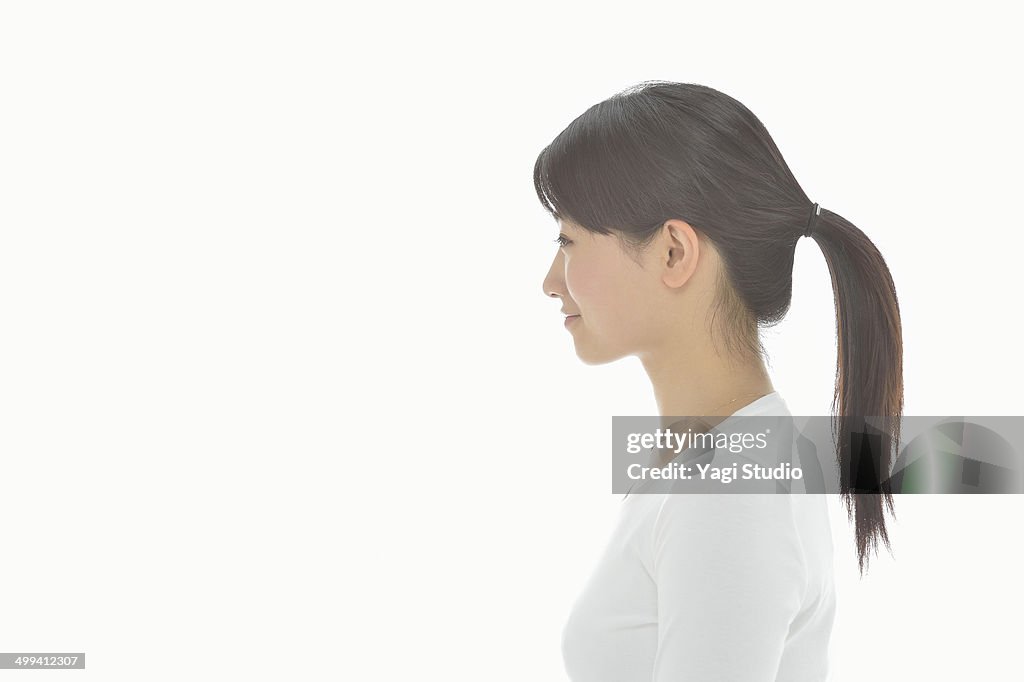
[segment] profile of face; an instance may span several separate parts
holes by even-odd
[[[624,250],[615,236],[592,233],[569,221],[563,220],[559,222],[561,243],[543,282],[544,294],[561,299],[561,312],[565,315],[579,315],[568,321],[566,326],[573,339],[577,356],[587,364],[602,364],[624,357],[654,351],[661,344],[680,337],[671,330],[678,328],[686,305],[679,295],[681,285],[691,278],[696,268],[698,245],[692,228],[680,221],[670,221],[636,260]]]

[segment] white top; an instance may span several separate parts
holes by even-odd
[[[824,494],[723,494],[650,493],[626,495],[606,548],[574,604],[562,632],[562,652],[567,673],[573,682],[711,682],[808,682],[828,679],[828,649],[835,613],[832,538]],[[733,416],[753,415],[790,416],[787,405],[776,390],[739,410]]]

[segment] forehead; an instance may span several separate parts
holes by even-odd
[[[565,229],[576,231],[582,231],[582,228],[575,223],[569,219],[560,217],[557,221],[560,228]]]

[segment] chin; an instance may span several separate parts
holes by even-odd
[[[577,357],[586,365],[602,365],[610,363],[629,355],[625,352],[614,352],[607,349],[596,349],[587,347],[586,345],[577,343],[576,348]]]

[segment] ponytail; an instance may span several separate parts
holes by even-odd
[[[880,252],[862,231],[836,213],[822,209],[817,226],[811,236],[821,247],[831,275],[835,302],[838,349],[836,386],[832,409],[840,477],[840,490],[849,518],[855,525],[857,555],[860,574],[864,574],[870,554],[882,543],[891,551],[884,513],[885,508],[894,513],[892,493],[889,481],[893,450],[898,444],[903,402],[902,339],[899,306],[891,274]]]

